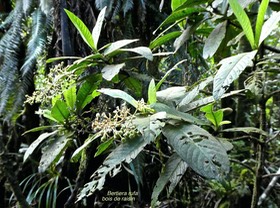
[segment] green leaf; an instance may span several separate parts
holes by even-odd
[[[240,74],[244,71],[247,66],[251,66],[253,65],[253,61],[252,61],[255,56],[257,52],[257,50],[253,50],[255,51],[240,54],[230,57],[224,59],[220,61],[219,65],[221,65],[216,75],[215,74],[213,89],[213,95],[216,101],[217,100],[225,93],[225,92],[229,87],[232,82],[238,78]]]
[[[64,10],[68,16],[71,21],[79,32],[81,36],[85,42],[91,49],[96,50],[95,46],[94,41],[90,32],[86,25],[85,25],[81,19],[71,12],[66,9],[64,9]]]
[[[150,61],[154,60],[153,59],[153,55],[151,49],[147,47],[135,47],[137,48],[122,49],[119,51],[133,52],[138,54],[142,56]]]
[[[110,65],[106,65],[102,70],[101,73],[102,71],[102,77],[108,81],[110,81],[119,73],[120,69],[122,69],[125,65],[125,63],[121,63],[121,64]]]
[[[172,119],[180,121],[187,122],[198,125],[208,125],[206,122],[199,119],[189,114],[181,112],[166,105],[161,103],[155,103],[150,106],[157,112],[166,112],[167,116],[166,114],[167,119]],[[167,120],[166,122],[168,122]]]
[[[186,87],[169,87],[169,88],[159,91],[155,94],[157,95],[157,100],[160,102],[167,104],[167,105],[176,106],[180,101],[186,94]]]
[[[210,75],[207,79],[201,82],[192,89],[191,91],[187,92],[186,96],[179,102],[178,106],[178,110],[181,111],[185,112],[186,110],[186,106],[196,98],[199,94],[201,90],[202,90],[209,84],[213,81],[213,77],[211,76]]]
[[[108,7],[104,7],[100,12],[98,16],[97,20],[92,32],[92,36],[94,43],[94,48],[97,49],[97,46],[99,39],[102,28],[103,22],[105,17],[106,9]]]
[[[229,160],[225,149],[220,142],[213,137],[213,136],[203,129],[195,125],[189,124],[188,125],[172,126],[168,125],[163,128],[163,134],[167,139],[169,144],[173,147],[176,152],[194,171],[203,176],[209,178],[217,179],[218,180],[223,178],[229,171]]]
[[[219,23],[215,28],[210,34],[206,40],[205,43],[203,50],[203,58],[206,59],[211,57],[215,54],[224,38],[225,38],[227,23],[227,21],[225,21],[220,23]]]
[[[175,10],[178,10],[183,9],[188,7],[192,7],[197,5],[204,4],[209,2],[209,0],[184,0],[184,3],[178,6]]]
[[[144,152],[140,152],[135,159],[133,159],[131,163],[129,165],[130,167],[136,182],[139,188],[142,184],[143,185],[144,168],[145,166],[145,154]]]
[[[176,10],[177,8],[183,4],[186,0],[172,0],[171,3],[171,7],[172,11]]]
[[[166,185],[170,182],[171,183],[169,187],[168,194],[169,195],[170,195],[175,187],[183,176],[186,171],[188,167],[187,163],[182,160],[181,157],[174,153],[168,160],[166,163],[162,172],[156,183],[155,187],[154,187],[151,199],[152,199],[151,206],[151,207],[155,207],[159,195],[163,190]]]
[[[132,77],[127,77],[129,78],[125,78],[124,81],[125,85],[138,97],[141,97],[142,93],[142,84],[140,80],[139,82],[139,80]]]
[[[134,42],[138,41],[138,39],[124,39],[126,40],[121,40],[111,43],[109,47],[104,51],[104,55],[106,56],[116,51],[121,48]]]
[[[280,12],[276,12],[278,13],[273,13],[269,19],[265,22],[262,28],[262,31],[260,36],[259,45],[270,35],[273,30],[277,28],[277,25],[280,20]]]
[[[81,58],[82,57],[67,56],[63,56],[59,57],[56,57],[47,59],[46,62],[47,63],[51,63],[57,61],[66,60],[70,60],[68,59],[72,60],[72,59],[76,60]]]
[[[121,90],[115,89],[103,88],[97,91],[107,95],[111,96],[111,97],[123,99],[125,101],[129,103],[136,108],[138,107],[138,102],[131,96],[125,92]]]
[[[157,31],[158,29],[170,24],[174,23],[175,22],[179,22],[183,20],[187,17],[192,14],[197,13],[204,11],[204,9],[200,8],[185,8],[183,9],[182,9],[172,12],[172,14],[167,17],[156,30]]]
[[[137,156],[149,142],[148,142],[141,137],[137,137],[135,138],[126,140],[124,143],[122,143],[113,151],[110,154],[105,160],[103,163],[92,176],[92,181],[86,184],[85,185],[81,191],[78,196],[78,201],[79,201],[88,196],[92,194],[97,190],[102,190],[104,185],[106,176],[111,172],[113,172],[111,171],[116,172],[116,166],[118,166],[123,162],[130,163],[133,159],[137,157]],[[116,173],[115,174],[113,173],[113,174],[112,178]]]
[[[42,142],[51,136],[55,135],[59,131],[55,131],[48,133],[44,133],[42,134],[33,142],[32,143],[28,148],[25,153],[23,158],[23,162],[27,161],[26,160],[34,151]]]
[[[85,140],[84,144],[80,146],[80,147],[76,149],[74,153],[73,153],[71,158],[71,162],[78,162],[79,159],[81,155],[83,150],[89,146],[94,140],[102,136],[100,135],[102,134],[98,134],[97,132],[97,134],[90,136]]]
[[[94,156],[95,157],[99,156],[101,154],[108,149],[113,142],[114,140],[114,138],[112,138],[102,143],[97,147],[97,151]]]
[[[181,35],[183,33],[180,31],[173,31],[175,32],[171,32],[155,39],[150,43],[149,48],[152,49],[156,48],[165,44],[169,41],[174,39]]]
[[[243,132],[249,134],[255,133],[268,137],[269,135],[268,133],[261,129],[253,127],[237,127],[233,128],[230,128],[222,130],[222,132]]]
[[[71,87],[70,88],[63,92],[64,98],[68,107],[73,110],[75,106],[76,100],[76,87],[75,85]]]
[[[214,96],[209,96],[201,99],[199,99],[184,106],[184,111],[182,112],[189,112],[189,111],[197,109],[201,107],[210,103],[214,102],[216,100],[212,97]],[[236,91],[232,91],[223,95],[221,98],[224,98],[229,97],[234,95],[238,95],[240,93],[246,91],[244,90],[234,90]]]
[[[200,111],[207,113],[205,115],[205,116],[214,126],[215,128],[213,129],[217,130],[218,129],[220,125],[223,120],[223,110],[213,111],[213,103],[211,103],[201,108]]]
[[[260,5],[259,8],[257,18],[255,29],[255,41],[256,45],[260,46],[259,42],[262,29],[264,20],[265,14],[266,13],[269,2],[269,0],[262,0]]]
[[[62,154],[67,146],[67,144],[69,140],[67,137],[67,136],[64,135],[60,137],[55,139],[45,148],[44,149],[38,168],[38,172],[41,173],[45,172],[52,164],[54,164],[59,161],[59,160],[62,155]]]
[[[154,79],[153,78],[150,82],[148,89],[148,104],[152,104],[156,102],[157,101],[156,94],[156,88]]]
[[[165,126],[165,121],[167,117],[165,116],[167,116],[165,112],[159,112],[149,116],[141,117],[137,117],[132,121],[134,125],[135,125],[137,129],[142,135],[144,139],[145,140],[149,142],[154,141],[161,132],[163,127]]]
[[[253,30],[249,18],[241,6],[238,2],[237,0],[228,0],[232,10],[233,10],[234,13],[245,34],[253,50],[254,49],[256,48],[256,47]]]
[[[36,132],[52,128],[61,126],[59,125],[52,125],[48,126],[42,126],[36,127],[26,131],[21,135],[23,135],[34,132]]]
[[[76,106],[77,110],[80,111],[98,95],[99,94],[93,94],[93,93],[98,87],[102,79],[102,75],[100,74],[94,74],[94,75],[90,77],[83,83],[78,91],[77,95]],[[95,95],[97,95],[96,96],[92,96]]]
[[[64,101],[60,100],[57,100],[55,104],[52,108],[51,112],[51,116],[57,120],[57,121],[61,123],[65,122],[65,120],[67,120],[70,115],[70,113],[67,105]]]

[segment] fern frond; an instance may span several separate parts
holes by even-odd
[[[31,81],[33,77],[33,72],[34,72],[37,59],[38,56],[42,55],[45,49],[47,38],[47,33],[48,27],[47,20],[48,22],[46,15],[39,9],[38,9],[33,13],[32,20],[33,18],[31,36],[27,46],[27,49],[25,61],[23,65],[20,70],[22,74],[23,80],[24,81]],[[29,84],[31,83],[26,83],[28,88]]]
[[[43,12],[47,15],[49,14],[53,6],[53,1],[51,0],[40,0],[40,7]]]
[[[114,5],[114,10],[112,15],[112,19],[113,21],[118,14],[119,16],[119,14],[121,10],[121,5],[122,7],[121,1],[117,0],[115,6]]]
[[[123,13],[125,17],[126,15],[126,13],[133,8],[134,5],[133,0],[124,0],[123,7]]]
[[[23,10],[25,14],[28,14],[31,9],[32,5],[34,1],[35,0],[23,0]]]

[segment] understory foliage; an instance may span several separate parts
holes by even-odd
[[[0,105],[1,133],[0,179],[4,197],[1,201],[8,207],[17,204],[23,207],[141,207],[145,206],[158,207],[276,207],[280,206],[278,180],[279,174],[279,86],[279,27],[280,15],[278,1],[206,1],[178,0],[153,2],[143,1],[116,0],[112,1],[98,0],[87,2],[91,6],[86,12],[97,14],[91,27],[73,11],[80,11],[76,3],[64,1],[51,3],[43,0],[38,4],[32,1],[10,1],[13,10],[4,18],[0,28],[3,32],[0,42],[0,63],[1,95]],[[50,34],[59,34],[50,24],[59,21],[51,18],[52,12],[61,18],[61,39]],[[55,48],[61,40],[63,55],[50,58],[48,46]],[[15,152],[17,157],[10,159],[15,162],[16,175],[13,175],[5,156]],[[64,44],[73,42],[74,54],[68,53]],[[26,120],[36,118],[31,126]],[[12,183],[12,176],[20,181]],[[20,17],[12,21],[18,12]],[[76,44],[75,39],[83,42]],[[82,0],[80,5],[87,4]],[[79,55],[88,52],[85,56]]]

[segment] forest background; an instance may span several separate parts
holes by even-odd
[[[279,0],[135,0],[0,0],[0,181],[0,207],[185,207],[270,207],[280,207],[279,191],[280,157],[279,133],[280,127],[280,43],[279,38],[280,4]]]

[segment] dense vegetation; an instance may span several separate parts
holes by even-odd
[[[277,182],[280,172],[280,116],[279,112],[280,94],[280,43],[279,38],[280,0],[173,0],[169,1],[125,0],[39,0],[0,0],[0,189],[1,194],[0,203],[2,207],[205,207],[280,207],[280,186]]]

